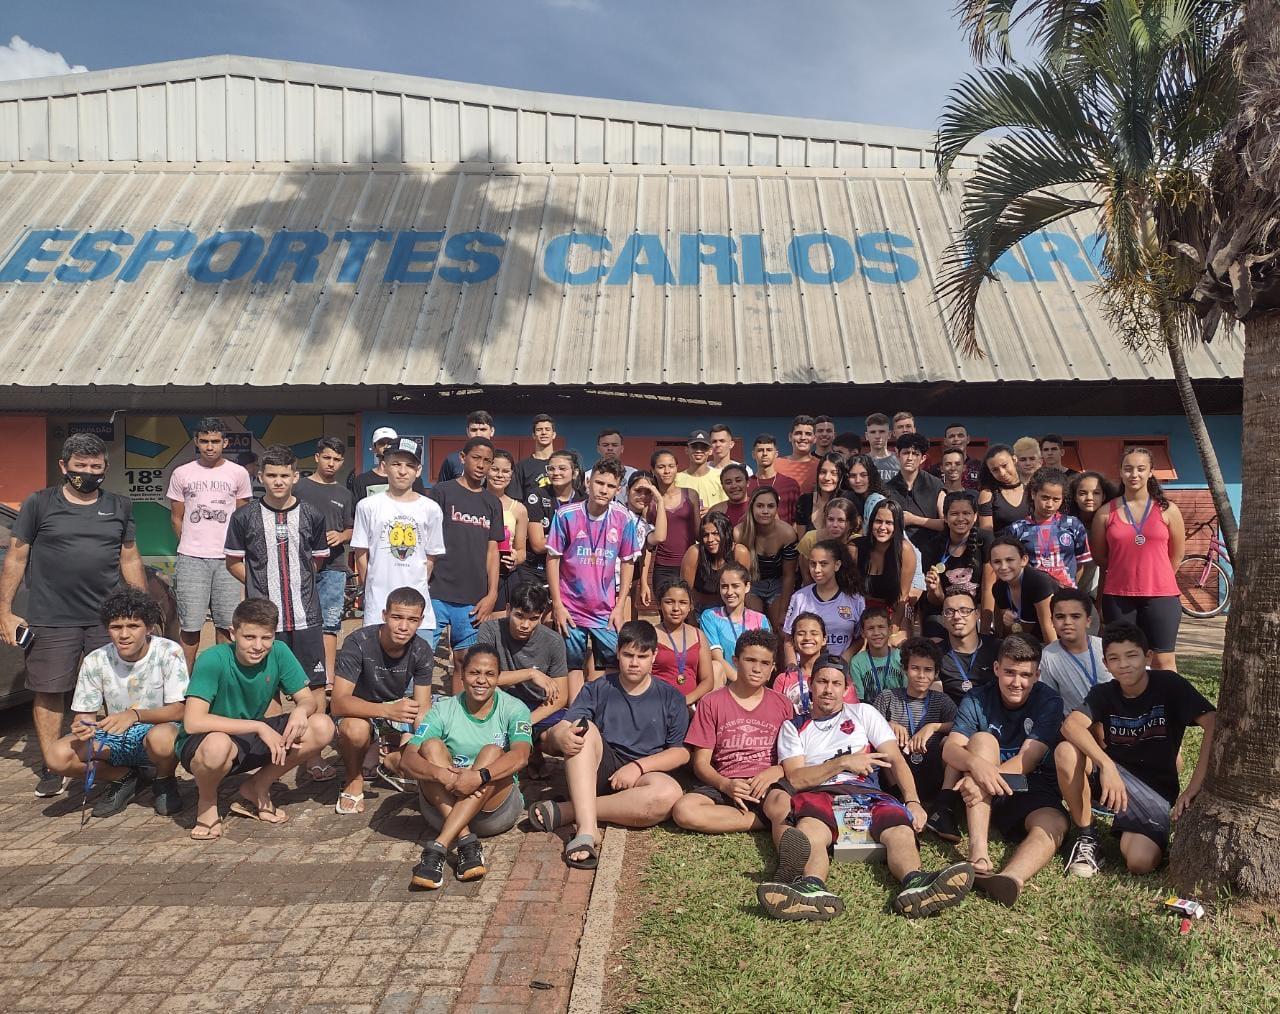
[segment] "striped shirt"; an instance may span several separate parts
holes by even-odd
[[[319,602],[315,587],[315,567],[329,555],[325,517],[313,507],[296,499],[293,505],[283,510],[272,509],[261,499],[256,499],[234,511],[228,524],[225,553],[229,560],[243,559],[245,566],[246,596],[268,598],[279,608],[278,630],[289,631],[319,627],[321,623]]]

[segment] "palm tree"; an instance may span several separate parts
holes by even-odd
[[[1177,246],[1194,240],[1210,198],[1207,177],[1215,142],[1235,108],[1235,75],[1221,41],[1228,24],[1215,0],[1027,0],[963,0],[959,8],[977,57],[997,56],[1005,62],[976,71],[954,89],[941,116],[936,163],[944,181],[959,155],[985,132],[1001,130],[964,186],[962,233],[946,254],[936,290],[955,342],[971,354],[980,354],[974,334],[979,294],[1000,256],[1028,236],[1067,216],[1094,213],[1103,239],[1103,277],[1100,294],[1106,315],[1128,346],[1144,354],[1167,353],[1225,539],[1234,556],[1237,526],[1217,458],[1187,370],[1184,348],[1202,333],[1186,298],[1199,272]],[[1018,19],[1035,17],[1033,37],[1043,47],[1043,61],[1030,67],[1010,62],[1009,31]]]
[[[1181,890],[1229,891],[1275,913],[1280,907],[1280,586],[1280,488],[1272,455],[1245,453],[1242,471],[1241,551],[1235,559],[1236,591],[1228,624],[1216,733],[1203,789],[1180,823],[1171,851],[1171,871]],[[1183,251],[1204,270],[1190,299],[1209,330],[1222,313],[1245,324],[1243,432],[1267,440],[1280,430],[1280,126],[1280,8],[1278,0],[1250,0],[1239,33],[1240,105],[1213,166],[1212,229],[1205,229],[1206,244]]]

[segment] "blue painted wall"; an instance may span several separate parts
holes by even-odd
[[[931,436],[940,436],[948,423],[963,422],[972,436],[1010,443],[1019,436],[1058,432],[1066,436],[1152,435],[1169,437],[1170,452],[1179,477],[1170,488],[1205,486],[1199,459],[1182,415],[1165,416],[917,417],[917,429]],[[735,456],[743,457],[743,447],[762,431],[774,434],[785,449],[791,417],[761,417],[679,415],[656,411],[648,415],[580,416],[561,415],[557,419],[558,443],[579,451],[588,463],[593,459],[597,431],[606,426],[617,426],[625,435],[674,436],[718,422],[728,423],[738,440]],[[403,433],[435,437],[461,434],[463,414],[455,417],[368,412],[360,415],[360,440],[366,468],[372,430],[385,424]],[[1232,501],[1239,512],[1242,425],[1240,416],[1209,416],[1208,423]],[[495,419],[499,436],[520,436],[529,434],[531,415],[496,415]],[[837,432],[847,429],[862,432],[862,417],[837,419]],[[439,463],[432,460],[423,473],[434,478]]]

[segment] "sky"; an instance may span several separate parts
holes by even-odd
[[[0,79],[107,68],[226,53],[403,73],[539,91],[932,129],[948,91],[972,66],[954,20],[952,0],[643,0],[490,0],[448,3],[431,0],[225,0],[196,6],[170,0],[46,0],[37,4],[4,4],[0,27]]]

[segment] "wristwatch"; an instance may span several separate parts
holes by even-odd
[[[491,774],[487,768],[476,769],[481,779],[481,785],[482,787],[490,782],[491,778]]]

